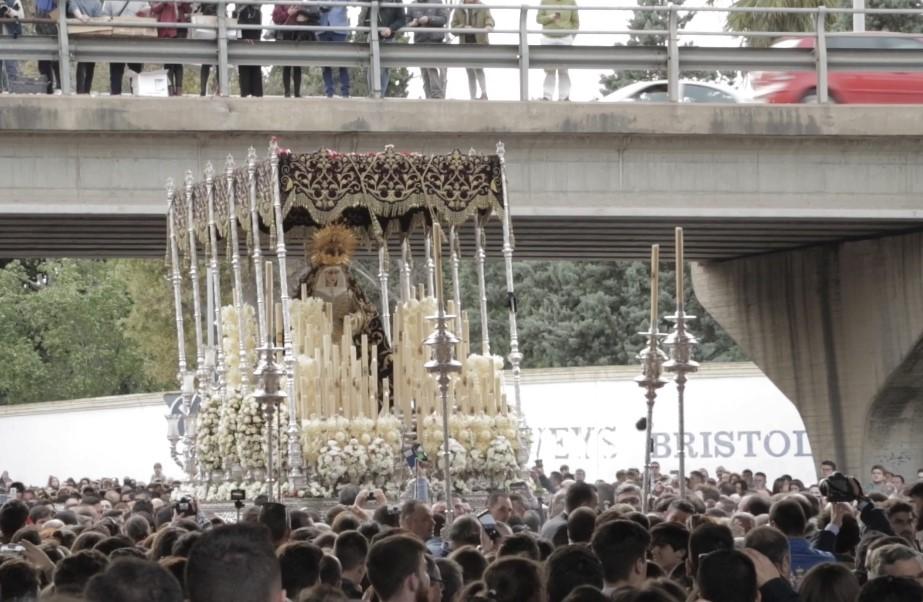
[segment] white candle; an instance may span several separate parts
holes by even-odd
[[[659,255],[660,248],[659,244],[654,244],[651,250],[651,279],[650,283],[651,289],[651,312],[650,316],[651,332],[654,332],[658,323],[659,287]]]

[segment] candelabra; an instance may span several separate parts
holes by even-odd
[[[635,378],[635,382],[644,389],[647,406],[647,411],[645,441],[645,458],[642,494],[642,507],[644,512],[649,511],[648,502],[652,487],[651,478],[651,457],[653,444],[652,429],[653,408],[657,395],[657,390],[663,387],[667,381],[662,378],[663,365],[667,357],[660,347],[660,340],[663,336],[658,330],[659,260],[659,245],[653,245],[652,249],[651,292],[651,309],[650,326],[649,331],[638,333],[647,337],[646,347],[638,354],[642,364],[642,374]]]
[[[266,336],[262,344],[257,350],[260,355],[260,361],[254,373],[256,388],[254,392],[254,398],[260,406],[265,423],[267,443],[267,456],[266,461],[268,493],[270,501],[274,501],[275,497],[274,485],[276,481],[274,469],[273,420],[281,404],[287,400],[288,396],[285,390],[287,385],[286,370],[276,359],[276,354],[284,349],[275,345],[273,338],[273,311],[267,311],[266,316],[267,321]],[[272,263],[267,261],[265,274],[267,307],[272,307],[273,292]]]
[[[451,381],[451,374],[461,372],[462,364],[454,358],[454,351],[460,340],[449,329],[449,324],[455,319],[455,315],[448,315],[445,311],[443,300],[442,254],[441,249],[442,236],[439,224],[434,222],[432,232],[434,257],[434,283],[437,301],[437,315],[427,318],[434,322],[434,330],[423,343],[433,349],[432,359],[425,364],[426,371],[435,376],[439,389],[442,408],[443,432],[443,473],[445,492],[446,514],[446,525],[450,527],[454,519],[454,511],[451,470],[449,418],[450,410],[448,398],[449,385]]]
[[[665,346],[670,350],[670,359],[664,366],[665,371],[676,374],[674,380],[677,386],[678,406],[678,473],[680,497],[685,499],[686,491],[684,401],[686,374],[698,371],[699,364],[692,359],[692,350],[697,343],[697,339],[687,331],[686,321],[694,320],[695,316],[686,315],[684,309],[684,253],[683,230],[680,226],[675,229],[676,243],[676,314],[666,318],[674,324],[673,329],[665,341]]]
[[[197,410],[193,403],[194,395],[192,375],[188,374],[184,379],[184,387],[181,393],[182,403],[179,409],[179,413],[172,413],[165,416],[167,423],[167,438],[170,444],[170,453],[173,460],[186,474],[189,483],[195,483],[197,472],[197,465],[195,449],[196,445],[196,428]],[[181,427],[183,432],[180,434]]]

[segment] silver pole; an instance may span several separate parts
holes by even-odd
[[[866,16],[864,12],[853,13],[853,32],[866,32]],[[864,11],[866,7],[865,0],[853,0],[853,9],[859,11]]]
[[[185,178],[185,196],[187,208],[187,230],[190,266],[190,276],[192,283],[193,305],[193,315],[195,323],[196,354],[197,362],[197,390],[204,399],[206,369],[205,365],[199,280],[198,275],[195,223],[192,192],[193,182],[192,172],[187,170]]]
[[[292,338],[291,301],[288,288],[287,255],[284,232],[284,218],[282,210],[281,193],[279,179],[279,150],[277,142],[273,139],[270,146],[271,183],[276,235],[276,252],[279,268],[280,301],[282,305],[283,331],[283,355],[287,380],[288,422],[288,444],[289,466],[288,482],[291,489],[302,484],[304,479],[300,432],[297,421],[295,401],[295,358]],[[267,311],[274,311],[270,306]]]
[[[500,164],[503,202],[503,254],[505,262],[505,269],[508,303],[510,346],[510,352],[508,358],[512,366],[515,404],[521,427],[525,427],[525,419],[522,411],[521,396],[521,363],[523,356],[519,349],[517,315],[517,304],[515,294],[512,259],[514,250],[513,246],[511,217],[512,211],[508,191],[505,156],[505,145],[499,141],[496,149]]]
[[[529,76],[530,60],[528,38],[528,6],[524,5],[520,8],[519,31],[518,37],[519,41],[519,65],[520,87],[520,101],[529,101]]]
[[[250,147],[248,154],[249,203],[251,222],[251,254],[254,267],[257,297],[257,313],[258,333],[260,341],[266,341],[266,309],[265,305],[262,254],[259,231],[259,217],[257,207],[257,197],[256,168],[257,156],[254,148]]]
[[[677,6],[672,4],[669,6],[668,23],[668,92],[670,102],[679,102],[680,98],[680,79],[679,58],[678,19]]]
[[[379,258],[379,274],[378,272],[380,287],[381,305],[383,328],[386,339],[390,344],[391,338],[391,324],[390,303],[388,283],[389,281],[389,259],[387,245],[387,240],[380,243],[378,252]]]
[[[74,90],[72,86],[71,59],[69,45],[69,37],[68,26],[66,20],[66,10],[61,10],[59,6],[58,27],[58,44],[60,84],[63,95],[73,94]]]
[[[227,392],[226,385],[226,360],[223,345],[222,300],[220,282],[220,267],[218,259],[217,227],[215,219],[214,200],[215,174],[213,165],[209,162],[206,166],[205,174],[206,178],[206,189],[208,209],[209,237],[211,248],[210,262],[213,294],[213,314],[209,314],[209,321],[213,323],[212,331],[214,332],[216,341],[215,352],[215,372],[217,379],[216,385],[222,405],[225,401]]]
[[[218,94],[225,97],[229,96],[228,48],[227,27],[227,12],[226,3],[222,0],[220,0],[217,7],[217,21],[218,29],[217,33],[218,55],[217,75],[218,83]]]
[[[671,358],[664,366],[665,370],[676,374],[675,379],[678,397],[679,475],[680,495],[681,499],[685,498],[686,492],[685,449],[684,395],[687,379],[685,374],[697,371],[699,364],[691,359],[693,347],[697,344],[697,339],[688,332],[686,323],[690,320],[695,320],[695,316],[686,315],[684,309],[685,276],[684,271],[684,233],[682,227],[676,227],[675,232],[676,264],[676,290],[676,315],[666,318],[674,322],[673,330],[664,342],[670,352]]]
[[[829,99],[828,66],[826,40],[826,7],[819,6],[815,17],[816,35],[815,45],[816,59],[816,71],[817,81],[816,92],[817,102],[821,104],[827,103]]]
[[[487,303],[487,299],[485,269],[486,253],[484,249],[485,242],[485,238],[479,215],[475,215],[474,223],[475,225],[475,260],[478,283],[478,289],[480,320],[481,324],[481,352],[485,357],[490,355],[489,319]],[[504,246],[504,253],[507,251]]]
[[[232,156],[228,155],[226,162],[226,169],[225,174],[227,187],[228,207],[229,214],[228,223],[231,245],[231,262],[235,285],[233,289],[233,302],[237,312],[237,323],[239,338],[239,363],[242,395],[246,395],[249,387],[250,368],[248,364],[246,346],[247,335],[245,331],[246,321],[243,314],[244,308],[242,297],[243,286],[239,254],[239,241],[236,202],[236,192],[234,182],[234,161]]]
[[[380,43],[378,25],[380,8],[377,1],[372,1],[369,11],[369,21],[370,69],[369,71],[371,78],[369,89],[371,90],[373,98],[381,99],[388,91],[381,89],[381,72]]]
[[[174,219],[175,195],[175,187],[172,178],[167,181],[168,223],[167,225],[170,243],[171,263],[171,279],[173,287],[175,311],[175,321],[177,332],[178,366],[177,380],[186,398],[186,389],[184,381],[187,370],[187,361],[185,344],[184,323],[182,308],[181,284],[182,280],[179,267],[180,266]]]

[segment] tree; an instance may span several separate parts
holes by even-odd
[[[139,355],[122,332],[122,321],[131,309],[131,301],[123,284],[114,276],[110,262],[65,259],[28,262],[12,261],[0,269],[0,367],[0,403],[16,403],[128,393],[137,391],[145,386]]]
[[[728,14],[726,21],[726,27],[727,31],[746,32],[765,32],[769,31],[784,32],[806,32],[815,30],[814,16],[809,13],[795,13],[773,12],[758,13],[752,12],[733,12]],[[737,8],[816,8],[820,6],[834,7],[838,0],[738,0],[732,5]],[[769,47],[775,40],[767,37],[746,37],[745,45],[755,47]],[[832,18],[829,24],[833,25]]]

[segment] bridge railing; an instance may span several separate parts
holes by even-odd
[[[186,30],[214,30],[214,39],[122,37],[93,37],[75,34],[71,27],[84,25],[113,26],[108,19],[67,20],[62,10],[56,22],[48,19],[22,19],[22,23],[57,24],[57,36],[0,36],[0,59],[58,61],[67,56],[68,66],[60,70],[62,93],[74,94],[69,64],[76,62],[97,62],[217,65],[219,95],[229,96],[229,67],[238,65],[368,67],[371,95],[382,97],[380,72],[385,68],[423,67],[509,68],[518,70],[520,99],[529,100],[529,69],[556,68],[620,70],[666,70],[669,101],[679,102],[681,71],[728,70],[816,71],[818,102],[828,102],[828,78],[830,71],[923,71],[923,50],[907,49],[857,50],[827,47],[827,20],[834,15],[884,15],[923,16],[921,9],[772,8],[657,6],[554,6],[556,12],[579,10],[582,15],[595,11],[650,12],[665,15],[666,28],[650,30],[603,29],[555,30],[557,34],[578,34],[582,36],[653,36],[662,38],[665,44],[655,46],[601,45],[537,45],[532,38],[544,32],[535,22],[535,14],[547,6],[529,5],[449,4],[448,9],[518,11],[518,29],[498,29],[403,27],[401,33],[443,32],[459,38],[464,34],[489,33],[515,37],[515,44],[420,44],[386,43],[381,36],[382,26],[291,26],[271,24],[244,25],[228,17],[228,6],[293,4],[292,0],[201,0],[200,4],[217,4],[216,24],[163,22],[155,24],[118,21],[119,28],[165,27]],[[707,12],[805,15],[813,25],[813,31],[698,31],[681,29],[679,23],[687,15]],[[686,38],[707,36],[739,38],[813,38],[813,47],[783,48],[691,46],[682,42]],[[237,39],[246,30],[269,32],[350,32],[353,42],[252,41]],[[335,4],[368,11],[368,23],[377,23],[381,8],[412,6],[398,2],[334,0]],[[331,7],[331,0],[295,0],[298,6]],[[837,31],[837,37],[851,34]]]

